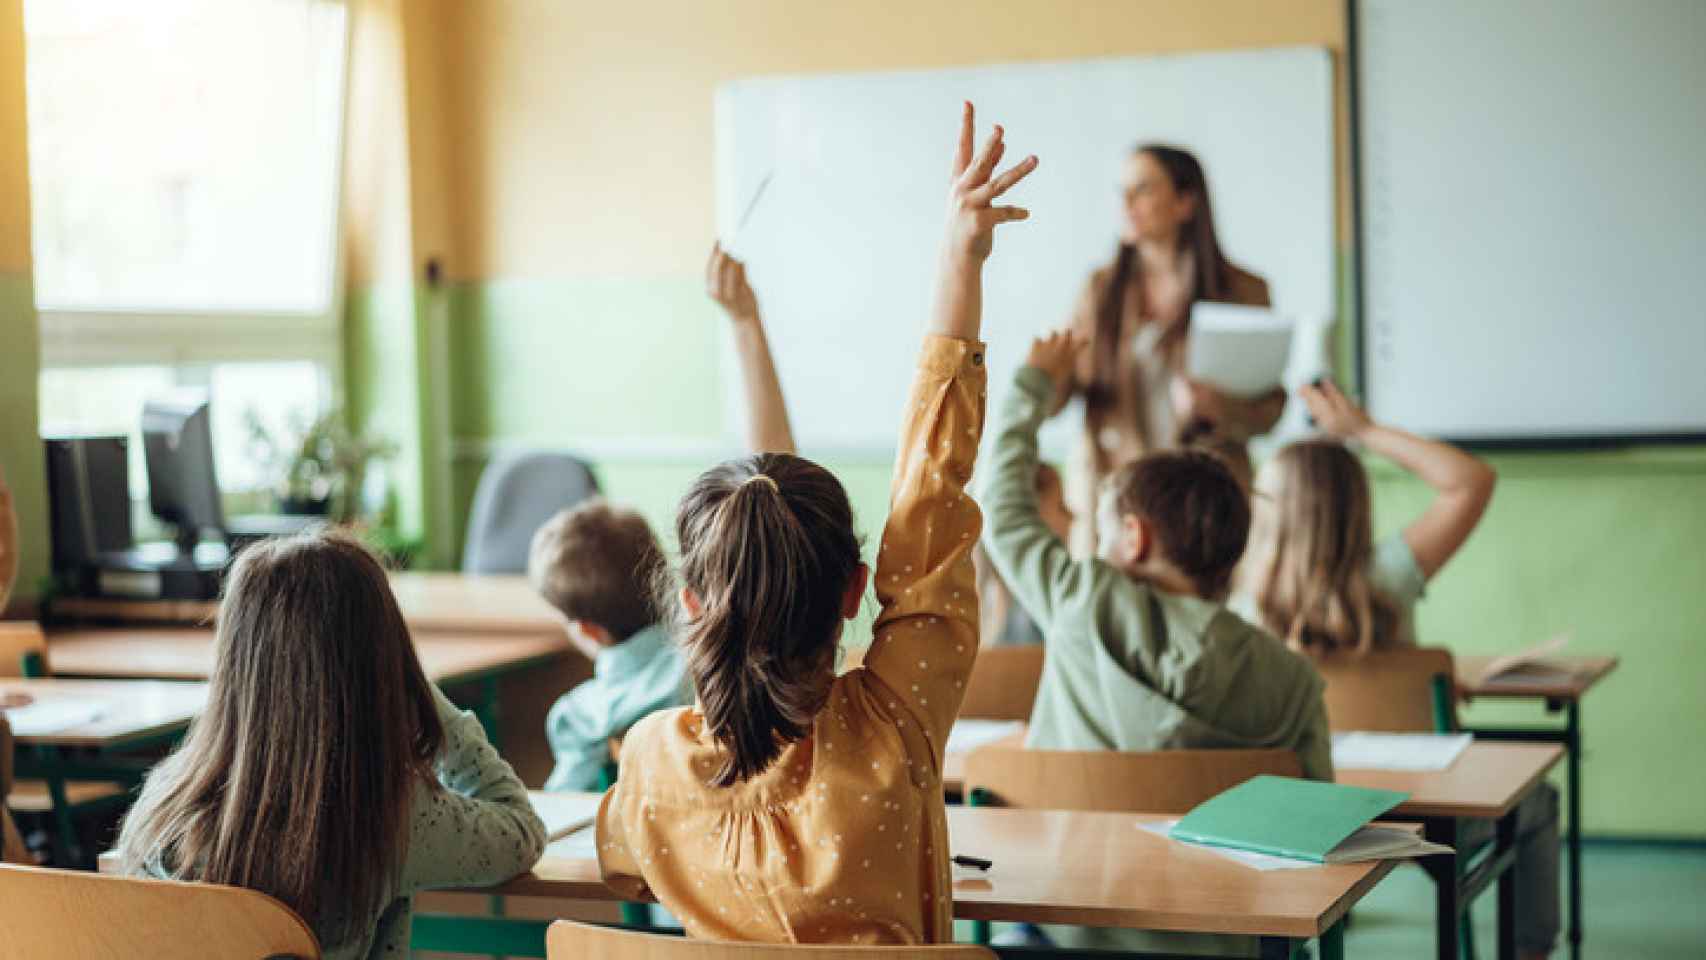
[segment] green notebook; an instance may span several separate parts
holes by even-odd
[[[1340,843],[1381,814],[1387,812],[1407,798],[1405,793],[1291,778],[1263,775],[1236,786],[1198,805],[1172,828],[1168,836],[1178,840],[1324,863],[1333,861],[1329,856]]]

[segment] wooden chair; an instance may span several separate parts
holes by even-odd
[[[1360,657],[1344,655],[1314,661],[1326,684],[1325,695],[1330,728],[1337,731],[1424,732],[1453,732],[1456,728],[1454,700],[1454,666],[1451,651],[1441,648],[1412,648],[1377,651]]]
[[[984,647],[979,650],[970,676],[960,713],[962,717],[1010,720],[1029,720],[1042,674],[1045,650],[1041,645],[1031,646]]]
[[[901,960],[918,957],[927,960],[993,960],[995,954],[983,947],[959,944],[928,946],[859,946],[764,944],[710,941],[621,930],[557,919],[547,930],[546,951],[547,960],[746,960]]]
[[[233,887],[131,878],[75,871],[0,865],[0,920],[6,955],[54,960],[182,960],[187,957],[229,960],[318,960],[321,950],[307,924],[285,905],[261,893]]]
[[[1170,750],[1147,752],[1033,750],[992,745],[975,750],[967,758],[965,780],[968,800],[973,804],[1069,810],[1183,814],[1205,800],[1260,774],[1300,777],[1302,768],[1295,753],[1287,750]]]

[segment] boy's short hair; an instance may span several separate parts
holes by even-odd
[[[529,552],[528,579],[543,598],[566,617],[598,624],[620,641],[657,622],[660,617],[654,601],[654,582],[663,562],[662,550],[646,520],[633,510],[616,507],[601,498],[596,498],[557,513],[534,533]]]
[[[1220,456],[1202,450],[1181,450],[1152,453],[1129,462],[1108,478],[1119,514],[1134,514],[1148,521],[1165,557],[1194,581],[1201,596],[1213,598],[1225,594],[1248,541],[1251,518],[1249,499],[1246,489]]]

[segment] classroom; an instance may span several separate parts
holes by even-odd
[[[1685,0],[844,0],[0,0],[0,959],[481,957],[829,960],[1019,957],[1692,958],[1706,951],[1706,377],[1706,309],[1692,288],[1706,245],[1706,2]]]

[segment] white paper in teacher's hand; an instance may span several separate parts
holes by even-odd
[[[1281,385],[1290,355],[1294,322],[1266,308],[1200,301],[1192,307],[1188,349],[1188,370],[1190,378],[1235,396],[1250,397],[1265,393]]]

